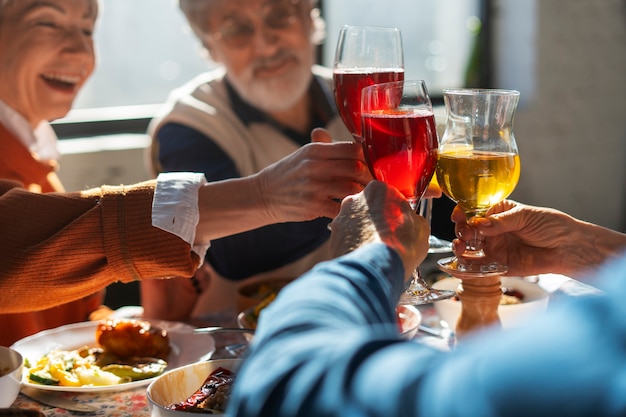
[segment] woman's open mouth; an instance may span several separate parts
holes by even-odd
[[[57,90],[60,90],[66,92],[74,92],[77,86],[81,79],[81,77],[76,75],[58,74],[50,73],[42,74],[41,77],[47,85]]]

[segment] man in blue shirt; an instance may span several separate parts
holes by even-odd
[[[332,223],[331,247],[338,259],[321,264],[286,288],[262,314],[249,358],[240,369],[228,410],[231,416],[316,416],[537,416],[541,415],[594,416],[626,416],[626,272],[626,235],[577,220],[561,212],[506,202],[497,207],[489,218],[477,226],[499,250],[490,254],[508,262],[513,271],[564,272],[584,267],[588,282],[603,290],[603,294],[574,299],[550,310],[538,324],[509,331],[488,331],[467,339],[452,352],[441,352],[415,342],[401,340],[397,333],[395,306],[409,273],[426,256],[428,228],[423,220],[412,213],[399,193],[374,180],[362,193],[344,200],[340,214]],[[456,211],[457,232],[467,227]]]

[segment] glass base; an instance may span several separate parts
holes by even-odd
[[[429,235],[429,247],[428,254],[448,253],[452,253],[452,242],[438,238],[433,235]]]
[[[439,269],[457,278],[466,279],[495,276],[503,275],[508,272],[508,267],[488,258],[476,258],[472,259],[466,258],[449,257],[438,260],[437,263]]]
[[[398,304],[403,305],[420,305],[427,304],[451,298],[456,295],[456,291],[450,290],[427,289],[427,288],[416,290],[412,290],[409,288],[403,292]]]

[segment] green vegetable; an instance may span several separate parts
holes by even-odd
[[[129,378],[134,381],[151,378],[162,374],[167,366],[167,362],[163,360],[154,358],[136,358],[133,363],[127,364],[112,364],[102,367],[102,370],[112,373],[122,378]]]
[[[29,380],[32,382],[45,385],[59,385],[59,381],[51,376],[50,373],[44,370],[40,370],[38,371],[31,371],[29,374]]]

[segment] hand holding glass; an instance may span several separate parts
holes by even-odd
[[[519,92],[511,90],[467,89],[445,89],[444,95],[447,117],[446,129],[439,145],[437,169],[437,179],[443,193],[458,204],[464,211],[470,225],[474,217],[484,217],[491,207],[508,197],[516,187],[520,174],[520,160],[513,132],[513,118],[519,98]],[[439,260],[438,265],[443,271],[460,278],[468,278],[503,275],[508,271],[508,267],[492,260],[483,251],[484,237],[477,232],[474,238],[466,241],[467,247],[465,253],[460,257],[452,257]]]
[[[377,179],[395,187],[403,194],[413,209],[416,209],[433,175],[436,166],[438,141],[432,105],[424,81],[402,81],[378,84],[363,88],[362,95],[361,110],[363,147],[367,163],[373,176]],[[414,272],[410,287],[403,293],[399,304],[423,304],[454,296],[455,292],[435,290],[429,287],[420,276],[419,269]]]

